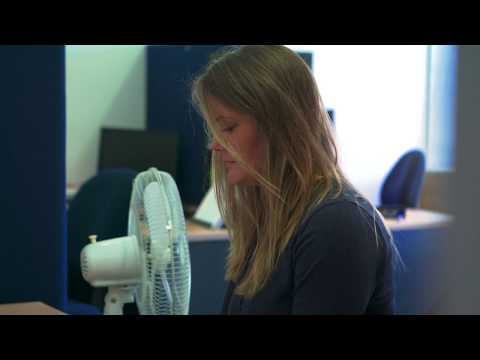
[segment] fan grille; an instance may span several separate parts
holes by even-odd
[[[135,180],[129,219],[129,235],[136,235],[139,240],[144,270],[141,285],[136,292],[136,299],[140,313],[149,315],[188,314],[190,298],[191,272],[189,252],[185,221],[177,187],[169,174],[152,169],[147,172],[140,174]],[[153,203],[148,204],[144,197],[145,188],[153,182],[158,185],[158,196],[153,197]]]

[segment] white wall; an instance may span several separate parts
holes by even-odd
[[[71,45],[66,47],[66,80],[67,102],[67,183],[72,184],[80,184],[95,174],[98,159],[100,128],[104,126],[122,128],[145,129],[146,120],[145,45]]]
[[[353,184],[374,204],[378,204],[381,184],[393,164],[403,153],[412,148],[425,149],[426,67],[427,46],[383,46],[357,45],[353,46],[335,45],[286,45],[294,50],[305,50],[314,52],[313,69],[325,107],[335,109],[337,135],[342,167]]]

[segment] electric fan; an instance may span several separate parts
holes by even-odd
[[[128,236],[96,242],[95,237],[91,237],[91,244],[85,246],[81,253],[81,268],[84,279],[95,287],[108,287],[105,303],[104,315],[123,315],[123,304],[136,301],[140,315],[175,315],[188,314],[191,285],[191,270],[185,220],[178,189],[172,177],[167,173],[152,168],[141,173],[134,180],[128,220]]]

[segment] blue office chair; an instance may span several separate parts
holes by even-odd
[[[78,315],[83,314],[100,314],[103,307],[103,299],[107,289],[95,289],[82,278],[80,260],[81,249],[89,243],[89,235],[98,235],[98,240],[114,238],[127,235],[128,227],[128,217],[132,188],[137,172],[129,169],[104,170],[86,182],[72,200],[67,213],[68,292],[69,302],[69,313]]]
[[[385,207],[414,208],[418,207],[424,180],[426,163],[424,153],[419,150],[411,150],[403,155],[396,163],[390,171],[383,184],[381,190],[381,202],[380,207]]]

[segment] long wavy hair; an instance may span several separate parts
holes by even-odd
[[[239,282],[235,292],[250,299],[263,288],[275,268],[282,253],[300,225],[309,209],[321,202],[329,195],[338,196],[348,182],[340,169],[330,118],[324,106],[311,70],[301,57],[286,47],[277,45],[273,46],[245,45],[225,48],[213,56],[203,72],[194,79],[192,89],[192,98],[194,105],[205,120],[207,136],[218,141],[250,175],[255,180],[256,186],[228,185],[224,164],[214,151],[211,160],[211,175],[221,214],[229,232],[231,243],[227,264],[226,279]],[[209,116],[208,99],[212,97],[233,110],[252,116],[256,120],[257,129],[266,140],[265,162],[261,169],[256,169],[242,159],[241,155],[225,140],[217,123]],[[248,263],[248,271],[242,275]]]

